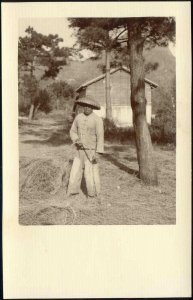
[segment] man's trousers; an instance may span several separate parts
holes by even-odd
[[[92,160],[95,154],[95,150],[91,150],[87,149],[85,150],[77,150],[73,162],[70,175],[68,189],[67,193],[68,195],[73,194],[77,194],[80,192],[80,188],[83,175],[84,175],[86,184],[87,192],[88,196],[93,197],[99,195],[100,191],[100,185],[99,168],[98,163],[93,163]]]

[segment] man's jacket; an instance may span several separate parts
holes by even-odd
[[[87,116],[83,113],[78,114],[75,118],[70,131],[70,135],[71,139],[74,143],[78,140],[83,143],[84,148],[87,149],[93,149],[97,152],[99,153],[103,153],[104,151],[104,131],[103,122],[101,118],[94,113],[92,112],[91,114]]]

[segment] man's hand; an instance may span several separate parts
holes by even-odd
[[[96,152],[93,157],[93,161],[95,161],[97,163],[100,159],[102,155],[102,153],[100,153]]]
[[[79,149],[82,149],[83,147],[83,143],[79,140],[78,139],[75,143]]]

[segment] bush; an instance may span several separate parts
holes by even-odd
[[[48,93],[46,89],[40,89],[39,88],[38,93],[34,101],[35,107],[39,106],[39,110],[41,110],[43,112],[48,113],[52,110],[51,103],[50,95]]]
[[[19,114],[24,116],[28,114],[29,113],[30,105],[30,99],[26,97],[24,97],[24,96],[19,90],[18,98],[19,110]]]
[[[35,77],[33,76],[27,75],[25,74],[21,79],[20,77],[18,91],[19,112],[23,112],[22,113],[27,115],[29,112],[31,101],[33,101],[37,95],[38,89],[38,83]]]
[[[73,99],[75,93],[73,88],[67,83],[63,81],[56,81],[49,85],[42,90],[39,86],[40,82],[33,76],[28,75],[24,75],[20,80],[18,88],[19,104],[19,112],[28,116],[29,112],[32,101],[37,109],[35,112],[34,118],[38,110],[43,112],[48,113],[54,109],[62,109],[66,110],[67,104],[71,100]]]
[[[104,134],[105,140],[112,142],[119,142],[123,144],[128,142],[129,141],[133,141],[134,139],[134,129],[131,127],[124,127],[126,128],[117,127],[113,121],[110,121],[106,119],[104,119]]]
[[[176,138],[176,134],[175,117],[174,113],[168,112],[168,113],[164,110],[160,111],[159,112],[159,113],[149,126],[149,129],[152,141],[161,144],[174,144],[175,146]],[[118,142],[124,144],[135,140],[135,135],[134,128],[132,127],[127,127],[123,128],[117,127],[113,121],[110,121],[106,119],[104,119],[104,132],[105,140],[106,140],[110,142]]]
[[[166,103],[167,102],[163,103],[160,109],[158,109],[156,116],[154,120],[152,120],[152,123],[150,127],[150,133],[153,141],[155,141],[159,143],[171,143],[175,144],[176,142],[176,115],[175,108],[170,102]]]
[[[52,109],[65,109],[66,105],[66,103],[74,97],[74,90],[69,84],[64,81],[59,81],[51,84],[47,87],[47,91],[51,99],[51,103]]]

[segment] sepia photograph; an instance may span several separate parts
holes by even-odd
[[[155,17],[102,18],[20,18],[18,26],[18,114],[19,142],[19,225],[176,225],[176,74],[175,44],[176,40],[176,22],[174,17]]]

